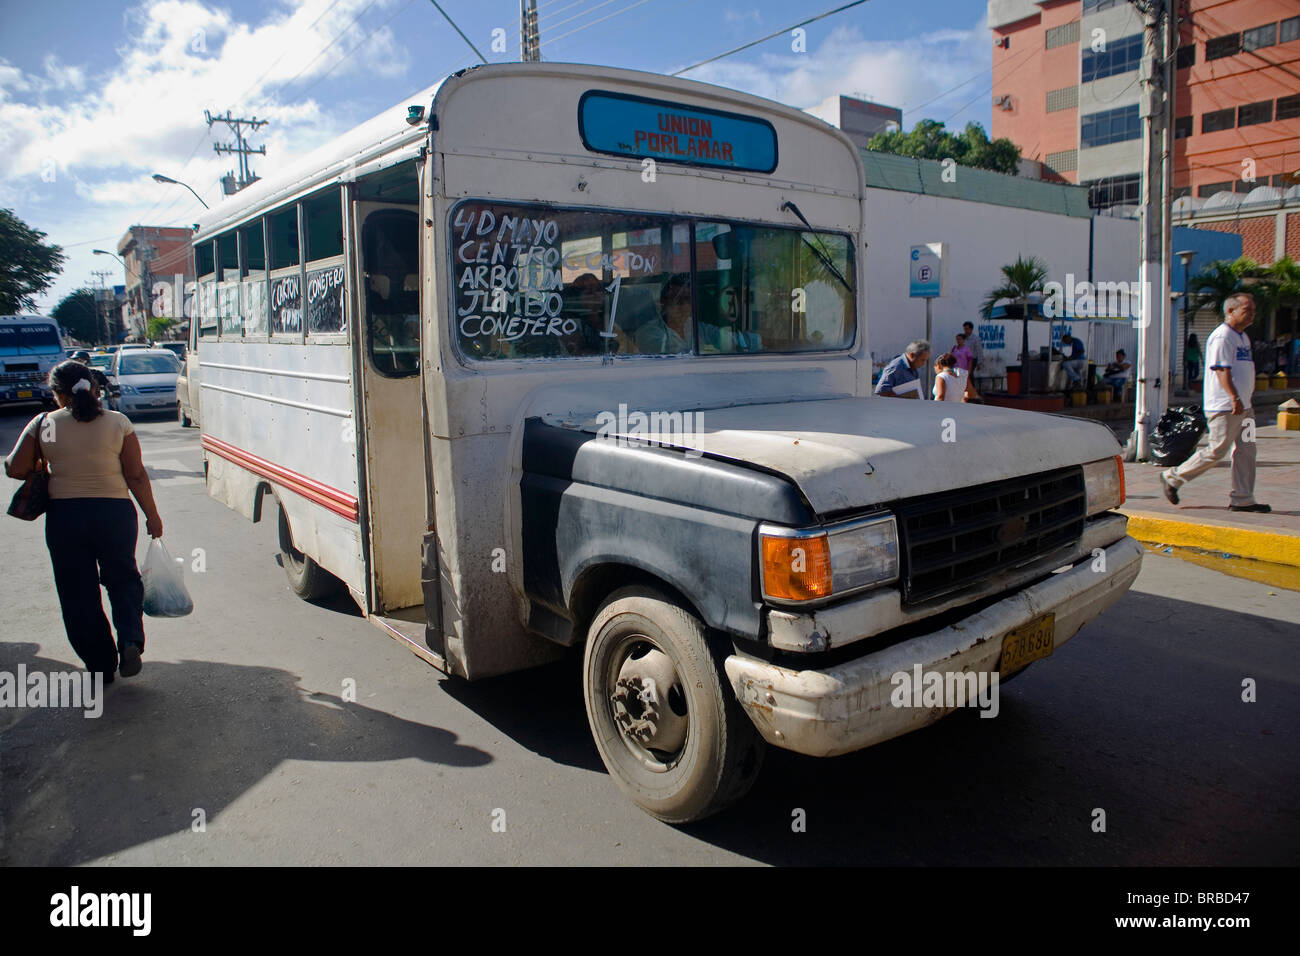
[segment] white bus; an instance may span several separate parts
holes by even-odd
[[[55,366],[67,358],[62,331],[55,319],[44,315],[25,314],[0,316],[0,404],[43,403],[52,408],[53,396],[48,384],[48,376]]]
[[[210,494],[253,520],[276,519],[289,582],[305,598],[344,585],[372,619],[438,669],[471,680],[529,667],[570,652],[584,654],[584,696],[596,746],[616,783],[647,812],[672,823],[699,819],[746,793],[770,744],[817,756],[848,752],[928,724],[954,708],[890,706],[890,674],[915,667],[1007,677],[1052,652],[1125,592],[1140,567],[1141,549],[1126,533],[1117,443],[1104,426],[1004,409],[873,398],[864,301],[862,159],[845,135],[795,108],[696,82],[603,67],[521,62],[459,72],[227,201],[204,218],[194,238],[199,307],[189,359]]]

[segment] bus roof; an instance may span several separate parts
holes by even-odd
[[[861,158],[843,132],[806,112],[750,94],[702,82],[658,74],[611,67],[551,62],[493,63],[462,70],[418,92],[289,164],[276,175],[260,180],[226,200],[200,218],[194,239],[207,239],[275,207],[293,201],[330,184],[385,168],[416,156],[427,134],[429,120],[435,115],[436,97],[449,80],[490,75],[573,75],[596,82],[603,80],[637,83],[715,100],[729,100],[737,108],[782,115],[788,120],[827,132],[844,141],[860,168]],[[416,105],[425,108],[424,120],[413,125],[407,122],[407,109]]]

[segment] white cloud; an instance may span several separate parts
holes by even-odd
[[[90,258],[89,245],[112,248],[105,234],[121,235],[130,222],[163,223],[192,218],[199,206],[187,189],[152,182],[153,171],[190,183],[210,203],[217,201],[219,176],[236,165],[236,157],[214,155],[211,144],[234,139],[222,123],[207,130],[202,110],[270,120],[250,138],[255,145],[265,144],[268,155],[250,157],[254,170],[265,175],[332,137],[359,118],[326,111],[313,97],[317,83],[349,76],[401,76],[411,63],[408,52],[385,24],[403,0],[280,0],[264,8],[257,23],[239,22],[228,10],[195,0],[145,0],[125,13],[125,36],[112,69],[92,75],[49,54],[38,71],[26,72],[0,59],[0,205],[15,207],[55,242],[96,241],[69,249],[70,259],[48,304],[75,287],[86,269],[100,267],[108,260]]]
[[[825,116],[839,95],[861,95],[878,103],[904,108],[904,127],[909,128],[920,118],[948,119],[950,127],[986,114],[991,72],[944,96],[939,95],[991,66],[991,48],[986,20],[983,16],[968,29],[947,28],[895,43],[865,39],[856,27],[834,27],[819,45],[802,54],[778,50],[781,40],[773,40],[756,62],[720,61],[689,72],[691,78],[741,89]]]

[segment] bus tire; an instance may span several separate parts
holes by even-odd
[[[602,761],[621,790],[648,814],[671,825],[692,822],[718,812],[743,797],[757,780],[766,745],[733,696],[722,668],[726,650],[712,643],[707,629],[697,616],[650,587],[632,586],[615,591],[598,609],[589,629],[583,666],[584,698],[590,726]]]
[[[281,559],[291,590],[303,600],[316,600],[331,596],[340,589],[341,583],[338,578],[323,569],[313,559],[294,548],[287,513],[280,505],[278,521]]]

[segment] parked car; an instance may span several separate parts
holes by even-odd
[[[174,413],[176,406],[176,382],[181,366],[173,352],[165,349],[125,349],[114,354],[108,373],[111,387],[109,403],[112,408],[127,414],[152,411]]]

